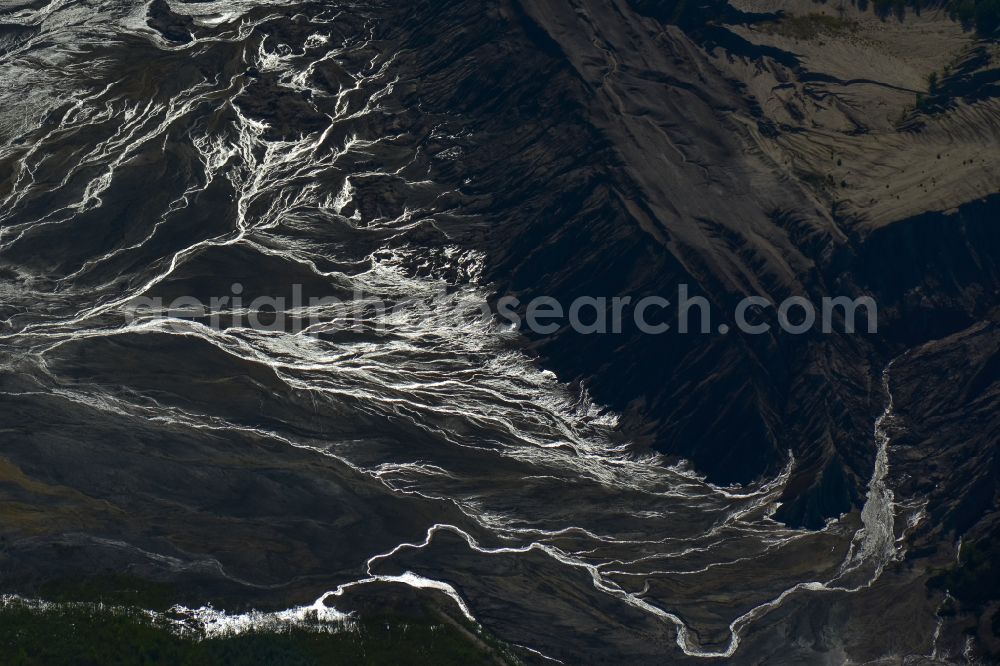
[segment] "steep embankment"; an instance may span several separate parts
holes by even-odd
[[[467,38],[418,55],[417,68],[436,72],[417,92],[426,109],[459,109],[475,119],[476,145],[456,160],[456,173],[470,174],[471,188],[488,194],[494,230],[484,232],[489,276],[523,301],[544,293],[569,302],[574,296],[675,295],[678,283],[711,300],[715,318],[709,335],[684,335],[672,333],[654,337],[627,329],[621,336],[582,336],[565,329],[538,340],[537,350],[562,377],[584,380],[597,398],[625,412],[624,427],[635,441],[690,460],[717,482],[743,481],[780,468],[790,451],[797,461],[779,517],[814,526],[859,504],[875,454],[867,434],[880,405],[877,374],[886,360],[909,344],[954,330],[992,304],[996,273],[977,268],[990,253],[968,239],[993,243],[987,221],[995,204],[972,202],[1000,187],[994,167],[997,117],[988,86],[978,86],[976,96],[944,99],[945,91],[974,76],[965,60],[947,72],[934,103],[915,108],[916,90],[928,73],[978,47],[948,17],[929,13],[897,25],[856,10],[832,22],[810,19],[805,37],[793,32],[761,2],[716,15],[738,25],[706,25],[703,13],[676,17],[645,4],[646,17],[624,2],[531,5],[512,1],[479,16],[456,16],[460,9],[422,7],[412,13],[417,26],[474,25]],[[721,335],[713,332],[747,293],[771,298],[874,295],[879,298],[880,324],[887,335]],[[924,213],[966,206],[933,231]],[[885,62],[851,72],[850,61],[860,55]],[[509,68],[510,53],[524,70]],[[975,71],[991,71],[980,57]]]
[[[868,409],[852,409],[847,393],[864,393],[866,368],[829,349],[852,349],[865,342],[851,339],[798,340],[773,334],[748,338],[714,333],[744,294],[762,294],[776,301],[791,295],[815,296],[830,292],[816,268],[818,259],[831,262],[846,239],[809,189],[775,169],[768,156],[753,146],[740,119],[752,119],[756,108],[737,86],[708,65],[704,51],[681,30],[640,16],[624,4],[571,6],[505,3],[494,13],[455,17],[461,9],[421,7],[412,13],[417,33],[433,25],[471,25],[467,39],[416,54],[418,70],[432,71],[415,93],[424,109],[456,109],[476,119],[466,152],[455,160],[456,170],[490,201],[484,208],[495,226],[484,235],[489,277],[525,302],[534,295],[551,295],[567,303],[576,296],[657,295],[674,298],[681,283],[712,301],[715,321],[707,334],[679,334],[671,313],[672,333],[662,336],[643,335],[631,327],[618,336],[580,336],[566,329],[538,341],[538,351],[564,378],[585,380],[597,399],[625,412],[624,427],[636,441],[691,460],[717,482],[745,481],[783,468],[790,448],[798,461],[792,487],[801,504],[789,518],[818,526],[826,516],[848,510],[867,477],[873,453],[866,441],[849,461],[835,446],[836,433],[867,431]],[[509,56],[514,53],[523,70],[509,67]],[[819,362],[830,366],[810,375]]]

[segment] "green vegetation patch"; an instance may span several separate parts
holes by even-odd
[[[8,597],[0,607],[0,662],[6,666],[125,666],[163,664],[174,666],[203,666],[207,664],[294,666],[347,664],[406,664],[436,666],[518,663],[515,657],[494,639],[450,621],[438,621],[430,617],[418,619],[389,617],[361,619],[328,633],[293,627],[283,631],[252,631],[235,636],[198,639],[180,634],[163,616],[136,608],[75,603],[50,604],[40,611],[35,604]]]
[[[202,638],[192,630],[183,631],[171,612],[143,610],[151,597],[162,608],[168,592],[157,584],[145,584],[128,579],[117,581],[99,578],[68,587],[53,586],[55,602],[35,602],[12,596],[0,597],[0,664],[7,666],[127,666],[157,664],[176,666],[201,666],[205,664],[294,666],[350,664],[407,664],[435,666],[520,663],[508,646],[480,629],[430,611],[417,617],[401,616],[361,617],[340,625],[292,626],[279,630],[260,628],[236,635]],[[116,605],[121,601],[138,600],[140,605]]]

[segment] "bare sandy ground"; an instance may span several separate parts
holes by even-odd
[[[744,11],[767,12],[782,10],[798,17],[821,14],[843,20],[843,30],[821,30],[807,38],[798,38],[772,25],[731,28],[754,44],[772,46],[793,54],[802,62],[797,71],[766,58],[751,61],[723,57],[719,49],[713,61],[722,71],[744,83],[758,101],[765,116],[784,130],[767,137],[752,126],[748,127],[761,149],[792,176],[806,181],[848,226],[862,232],[930,210],[946,210],[995,192],[1000,181],[1000,105],[993,99],[977,100],[951,96],[948,89],[963,77],[989,69],[1000,51],[995,44],[982,43],[939,10],[882,19],[869,10],[864,12],[849,4],[819,4],[809,1],[739,0],[733,4]],[[936,74],[941,96],[930,95],[929,77]],[[918,108],[918,95],[926,100],[924,108]]]

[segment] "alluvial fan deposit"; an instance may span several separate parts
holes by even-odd
[[[122,574],[177,590],[170,626],[213,636],[263,627],[335,625],[373,614],[427,609],[485,648],[476,626],[505,643],[502,658],[534,663],[990,663],[1000,658],[999,512],[1000,466],[1000,47],[989,33],[991,4],[973,2],[966,26],[951,5],[749,0],[558,0],[544,1],[0,0],[0,594],[41,613],[62,580]],[[503,298],[673,295],[680,283],[726,314],[744,297],[872,296],[878,304],[878,332],[744,333],[646,335],[630,325],[615,335],[518,332],[479,306]],[[297,297],[279,326],[249,325],[254,299]],[[212,305],[176,314],[138,304],[181,297]]]

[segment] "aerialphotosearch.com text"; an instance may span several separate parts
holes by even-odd
[[[634,296],[579,296],[566,301],[550,296],[521,297],[508,295],[488,301],[480,295],[470,296],[468,292],[444,289],[433,293],[387,301],[359,291],[344,296],[304,296],[302,285],[291,285],[290,296],[247,296],[241,283],[233,283],[229,294],[205,300],[185,295],[166,302],[157,297],[141,296],[130,300],[127,310],[134,316],[195,320],[217,329],[237,328],[310,334],[339,329],[383,330],[401,317],[411,320],[422,315],[454,319],[456,324],[472,318],[482,321],[492,320],[507,328],[546,336],[567,329],[583,335],[618,334],[637,331],[644,334],[727,334],[735,330],[747,335],[763,335],[778,329],[788,334],[877,332],[878,306],[872,297],[825,296],[815,301],[796,295],[775,302],[764,296],[747,295],[725,309],[711,303],[705,296],[692,294],[687,284],[680,284],[670,298],[658,295]]]

